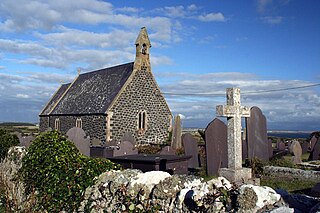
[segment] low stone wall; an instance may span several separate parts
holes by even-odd
[[[233,212],[235,209],[238,212],[263,212],[267,209],[274,209],[283,205],[280,195],[270,188],[265,186],[243,185],[240,187],[236,187],[230,184],[225,178],[221,177],[205,182],[200,178],[194,176],[178,175],[171,175],[165,172],[155,171],[143,173],[138,170],[126,170],[122,171],[110,171],[100,175],[94,186],[87,188],[83,201],[78,211],[83,212],[168,212],[176,213],[177,212]]]
[[[271,176],[283,177],[298,178],[296,179],[315,181],[319,181],[320,179],[320,171],[316,171],[297,169],[284,167],[266,166],[264,167],[263,168],[264,174]]]

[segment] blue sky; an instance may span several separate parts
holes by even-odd
[[[151,51],[152,69],[158,83],[174,115],[181,113],[184,127],[205,127],[215,116],[215,106],[225,103],[225,89],[229,87],[240,87],[242,94],[242,104],[248,106],[259,106],[267,118],[269,129],[294,130],[320,130],[320,86],[315,86],[289,90],[281,89],[320,84],[320,0],[298,0],[182,1],[108,1],[86,0],[69,1],[59,0],[52,1],[30,0],[1,0],[0,5],[0,121],[18,121],[37,122],[39,113],[61,82],[69,82],[75,79],[79,66],[83,72],[128,62],[134,61],[134,42],[141,27],[146,25],[152,45]],[[282,90],[271,92],[267,90]]]

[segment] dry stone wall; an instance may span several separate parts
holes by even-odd
[[[111,138],[113,141],[120,142],[121,138],[126,132],[130,132],[134,136],[137,143],[140,144],[145,144],[149,143],[158,144],[164,143],[167,139],[171,120],[171,113],[167,105],[165,100],[156,84],[151,72],[147,70],[140,70],[135,73],[132,80],[121,94],[110,110],[113,114],[110,120],[111,132]],[[146,112],[147,125],[145,131],[141,132],[138,131],[138,113],[142,111]]]

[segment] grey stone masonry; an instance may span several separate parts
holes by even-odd
[[[236,181],[247,180],[251,178],[251,169],[242,168],[242,150],[241,127],[241,117],[249,117],[250,113],[249,108],[241,106],[240,101],[240,88],[227,88],[227,105],[224,106],[222,105],[217,106],[216,109],[217,116],[222,116],[227,117],[227,132],[228,154],[228,168],[221,168],[219,172],[221,176],[225,177],[231,181]]]
[[[157,86],[155,81],[151,72],[147,70],[137,70],[134,74],[132,80],[121,94],[117,100],[110,109],[109,111],[113,113],[110,122],[110,133],[111,131],[110,139],[116,142],[120,142],[122,137],[128,132],[132,134],[135,139],[137,144],[146,144],[150,143],[157,144],[162,144],[168,139],[168,132],[170,125],[171,117],[171,113],[167,106],[166,102]],[[143,132],[138,130],[138,116],[141,111],[146,112],[146,127]]]

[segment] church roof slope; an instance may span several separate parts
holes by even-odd
[[[68,84],[62,84],[52,97],[50,100],[41,112],[40,115],[48,115],[55,105],[59,100],[62,96],[66,90],[67,90],[71,83],[66,83]]]
[[[63,115],[86,114],[101,114],[105,113],[108,108],[133,71],[133,63],[125,64],[81,74],[77,78],[50,114],[53,115]]]

